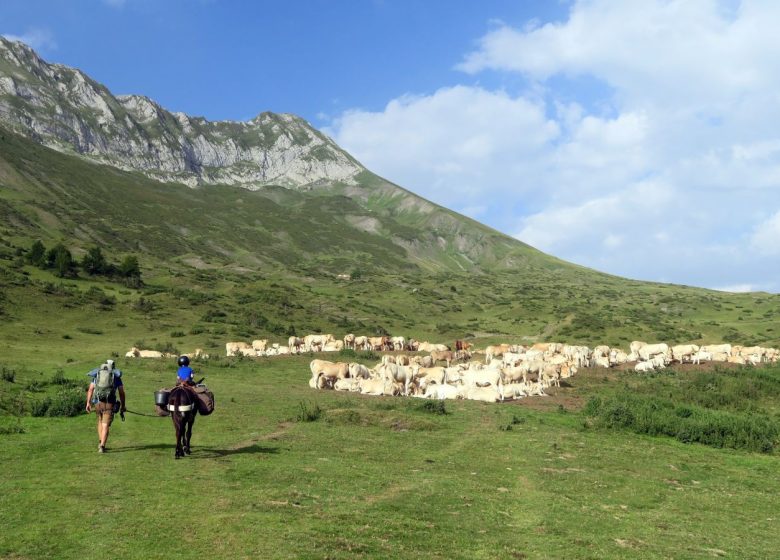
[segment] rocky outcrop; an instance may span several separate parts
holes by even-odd
[[[106,88],[77,69],[45,62],[28,46],[0,37],[0,122],[20,133],[57,150],[74,153],[129,171],[138,171],[157,180],[181,182],[193,186],[205,184],[228,184],[253,189],[272,184],[293,188],[315,188],[320,185],[333,183],[356,184],[355,177],[365,169],[326,136],[295,115],[265,112],[248,122],[223,121],[211,122],[205,119],[167,111],[150,99],[137,95],[115,96]]]

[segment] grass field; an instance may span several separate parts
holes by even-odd
[[[584,415],[583,407],[594,396],[608,397],[628,388],[638,394],[664,385],[673,398],[672,389],[707,373],[692,372],[640,378],[630,372],[584,370],[554,396],[495,405],[464,401],[446,402],[446,415],[427,409],[421,399],[383,398],[313,390],[307,386],[309,356],[257,360],[220,360],[196,364],[218,398],[215,414],[196,419],[192,457],[173,459],[173,430],[170,419],[153,417],[153,391],[169,384],[176,372],[172,361],[121,361],[131,411],[125,423],[115,420],[107,455],[96,454],[94,415],[65,418],[1,417],[0,558],[162,557],[309,558],[771,558],[780,545],[778,455],[722,449],[598,427]],[[3,370],[15,372],[13,383],[0,379],[2,399],[36,398],[54,389],[48,381],[58,372],[53,366],[27,367],[6,362]],[[90,360],[79,358],[61,369],[61,377],[83,384]],[[755,401],[755,411],[778,422],[778,399],[772,394]],[[779,368],[754,370],[772,386],[780,382]],[[23,389],[38,379],[40,394]],[[750,382],[753,373],[731,376]]]
[[[79,412],[87,372],[108,357],[122,357],[131,345],[177,353],[201,348],[222,357],[225,342],[261,338],[284,343],[290,334],[389,334],[447,343],[466,338],[474,343],[556,341],[627,348],[632,340],[780,346],[780,295],[760,293],[738,294],[623,279],[565,263],[444,209],[436,208],[367,173],[358,187],[336,186],[313,194],[271,187],[252,192],[217,186],[203,190],[164,184],[55,153],[0,129],[0,559],[109,557],[116,558],[623,558],[773,558],[780,547],[777,504],[780,415],[780,369],[682,371],[643,376],[621,371],[583,370],[553,396],[497,405],[447,401],[445,414],[417,399],[381,398],[312,390],[307,386],[309,356],[253,360],[213,359],[196,365],[218,397],[216,413],[196,421],[193,456],[174,462],[171,419],[153,417],[153,392],[175,378],[174,361],[134,361],[121,358],[132,414],[114,425],[107,455],[96,454],[95,418]],[[50,248],[61,241],[78,257],[98,245],[113,264],[130,255],[139,258],[144,284],[133,288],[106,277],[61,277],[26,263],[25,256],[37,238]]]

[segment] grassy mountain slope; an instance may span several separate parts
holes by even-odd
[[[472,336],[482,341],[507,340],[522,342],[557,339],[573,343],[627,345],[631,340],[722,341],[780,345],[780,331],[776,331],[780,297],[766,294],[727,294],[688,287],[629,281],[558,261],[501,234],[416,198],[374,176],[366,177],[364,186],[336,186],[329,190],[299,191],[271,187],[256,191],[221,186],[198,189],[159,182],[55,152],[6,131],[0,134],[0,274],[3,350],[34,354],[41,348],[58,347],[57,361],[85,352],[123,352],[135,343],[187,351],[197,346],[221,353],[225,341],[267,337],[280,342],[293,333],[326,332],[391,333],[443,341]],[[146,285],[138,291],[95,277],[64,280],[23,263],[22,256],[36,238],[49,247],[62,240],[77,257],[96,243],[114,263],[129,253],[139,257]],[[469,260],[468,251],[482,252],[484,261]]]
[[[313,264],[337,272],[350,265],[372,268],[405,269],[411,257],[414,267],[429,269],[474,269],[476,264],[490,265],[503,260],[505,265],[530,260],[541,262],[550,258],[485,226],[464,219],[365,172],[365,185],[303,191],[272,187],[254,191],[222,186],[194,189],[177,184],[159,183],[143,176],[93,164],[49,150],[6,131],[0,140],[2,159],[0,177],[5,187],[2,200],[5,222],[17,224],[24,235],[52,239],[74,239],[83,244],[97,243],[125,250],[136,250],[166,260],[192,254],[216,266],[236,263],[252,267],[271,264],[285,266]]]

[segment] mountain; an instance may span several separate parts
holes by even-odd
[[[255,188],[271,184],[289,187],[315,186],[320,183],[341,181],[347,184],[355,184],[355,176],[365,170],[362,166],[325,136],[294,115],[263,113],[248,122],[210,122],[205,119],[167,111],[147,97],[136,95],[113,96],[109,90],[80,71],[60,64],[48,64],[25,44],[0,38],[0,118],[13,129],[57,150],[79,154],[124,170],[139,171],[150,177],[166,182],[178,182],[193,186],[203,184],[227,184]]]
[[[562,340],[573,343],[627,345],[631,340],[696,341],[780,344],[775,328],[780,297],[766,294],[724,294],[701,289],[626,280],[561,261],[512,238],[422,198],[371,173],[329,139],[296,116],[264,113],[247,123],[217,122],[170,113],[144,97],[115,95],[76,69],[43,61],[27,46],[0,38],[0,317],[0,350],[37,352],[50,343],[92,348],[98,335],[112,352],[132,345],[166,347],[202,347],[218,352],[226,340],[322,331],[391,332],[432,339],[471,336],[495,340]],[[65,280],[25,263],[24,257],[36,239],[49,248],[62,242],[78,259],[96,245],[114,262],[127,255],[138,256],[146,285],[133,291],[109,279],[86,276]]]
[[[276,201],[304,200],[293,193],[304,192],[319,196],[337,197],[332,206],[335,220],[347,226],[346,236],[355,240],[373,235],[388,239],[417,266],[432,269],[478,270],[487,267],[515,267],[529,260],[550,258],[507,236],[425,200],[371,173],[330,139],[297,116],[286,114],[263,113],[249,122],[210,122],[203,118],[168,112],[148,98],[133,95],[114,96],[108,89],[80,71],[63,65],[47,63],[25,44],[0,38],[0,125],[52,149],[121,170],[135,172],[165,184],[206,188],[228,185],[259,191]]]

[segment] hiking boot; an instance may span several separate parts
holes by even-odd
[[[98,447],[98,453],[104,453],[106,452],[106,448],[102,445]]]

